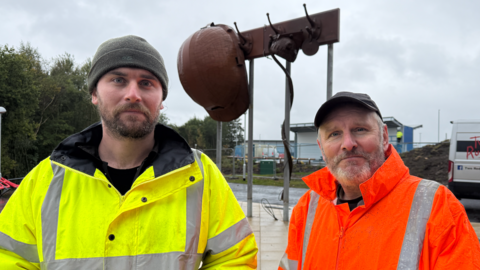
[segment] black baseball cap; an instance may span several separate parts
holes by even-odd
[[[339,105],[346,103],[354,103],[362,106],[372,111],[375,111],[380,117],[380,119],[383,119],[381,114],[375,102],[371,99],[369,95],[361,93],[343,92],[338,92],[323,104],[319,109],[315,117],[314,123],[317,129],[318,129],[321,124],[330,111]]]

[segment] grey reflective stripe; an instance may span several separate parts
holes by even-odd
[[[65,172],[65,169],[51,162],[53,177],[48,189],[41,208],[42,236],[43,257],[44,261],[49,262],[54,261],[55,257],[57,238],[57,229],[58,223],[60,202]]]
[[[203,179],[204,177],[204,171],[203,164],[201,160],[201,156],[202,152],[198,150],[192,148],[193,153],[194,157],[198,164],[202,174]]]
[[[419,184],[415,192],[411,207],[406,230],[404,237],[397,269],[408,270],[418,269],[420,257],[426,230],[426,225],[429,219],[433,203],[434,196],[440,184],[433,181],[423,179]]]
[[[33,263],[39,263],[39,260],[37,246],[33,244],[28,244],[15,240],[8,235],[1,232],[0,233],[0,249],[4,249],[12,252],[20,256],[26,260]]]
[[[198,250],[199,239],[202,213],[202,204],[204,185],[204,178],[202,180],[192,185],[187,188],[187,216],[186,245],[185,254],[196,254]],[[197,150],[192,149],[194,157],[198,164],[202,173],[202,178],[204,174],[203,166]]]
[[[162,269],[197,270],[202,259],[202,254],[186,254],[182,252],[169,252],[171,253],[150,254],[131,256],[126,256],[99,258],[66,259],[65,259],[47,263],[42,261],[41,265],[41,269],[56,270],[72,269],[81,270],[101,270],[105,269],[110,270],[130,270],[132,269],[141,270]]]
[[[222,232],[214,237],[208,240],[205,252],[209,252],[211,254],[217,254],[222,252],[232,247],[237,244],[248,236],[252,234],[253,232],[246,218],[244,218],[238,222]]]
[[[303,242],[302,255],[302,270],[303,268],[306,254],[310,236],[311,230],[314,220],[319,198],[318,194],[312,190],[310,194],[310,199],[307,217],[307,221],[305,227]]]
[[[280,267],[284,270],[297,270],[298,262],[299,261],[293,260],[288,259],[288,255],[285,252],[281,260],[280,261],[279,267]]]
[[[198,250],[199,239],[201,223],[202,213],[202,202],[204,186],[204,179],[192,185],[187,188],[187,214],[186,221],[187,219],[186,242],[186,247],[185,254],[196,254]]]

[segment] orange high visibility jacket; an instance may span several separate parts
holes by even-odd
[[[388,158],[385,162],[369,180],[359,186],[364,200],[351,212],[347,204],[336,205],[336,180],[326,167],[302,179],[311,189],[299,201],[293,210],[289,228],[288,245],[285,254],[280,263],[279,269],[406,269],[480,269],[480,244],[466,214],[463,206],[448,189],[435,182],[409,175],[409,171],[394,148],[390,144],[387,154]]]

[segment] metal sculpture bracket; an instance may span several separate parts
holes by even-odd
[[[313,14],[308,14],[305,3],[304,8],[306,16],[286,21],[273,24],[269,22],[269,26],[264,26],[246,31],[242,31],[241,35],[245,37],[249,37],[251,43],[251,47],[248,52],[245,52],[245,58],[248,60],[272,55],[276,54],[284,58],[279,52],[278,48],[286,47],[281,43],[272,45],[272,38],[278,42],[281,38],[290,38],[293,43],[307,55],[311,56],[316,54],[319,46],[339,42],[340,9],[335,9]]]
[[[314,55],[319,51],[319,46],[328,44],[327,85],[327,97],[331,96],[333,52],[333,43],[339,42],[339,24],[340,10],[336,9],[309,15],[305,3],[304,8],[306,16],[273,24],[267,12],[268,25],[241,32],[234,21],[236,32],[234,36],[230,27],[224,26],[230,39],[224,38],[225,33],[217,31],[212,26],[199,31],[186,40],[179,53],[178,62],[179,75],[186,92],[192,92],[192,98],[204,107],[216,121],[225,121],[225,116],[235,110],[236,115],[242,110],[246,111],[245,107],[233,106],[242,103],[231,93],[236,90],[239,96],[245,96],[247,82],[244,61],[249,59],[248,88],[249,103],[248,156],[247,216],[252,218],[253,154],[253,97],[254,59],[271,56],[284,72],[286,76],[285,107],[285,119],[281,130],[285,151],[284,182],[284,208],[283,221],[289,221],[289,181],[291,177],[292,160],[289,142],[290,112],[293,102],[293,85],[290,73],[291,63],[295,61],[301,49],[308,56]],[[232,103],[225,102],[222,112],[214,113],[209,106],[222,96],[228,96],[228,100],[236,100]],[[237,81],[232,81],[233,76],[223,72],[234,70]],[[278,60],[276,55],[287,60],[285,68]],[[212,32],[210,36],[200,33],[203,30]],[[229,54],[217,52],[228,48]],[[221,133],[217,132],[217,140],[221,142]],[[221,160],[217,156],[217,165]],[[204,37],[203,41],[196,37]],[[221,144],[217,144],[217,148],[221,148]],[[244,54],[238,56],[238,51]],[[193,69],[191,63],[195,64]],[[194,43],[189,47],[190,42]]]

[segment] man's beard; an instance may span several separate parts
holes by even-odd
[[[112,112],[108,112],[102,105],[101,101],[99,98],[98,110],[103,123],[114,137],[121,139],[138,140],[143,138],[153,131],[158,121],[160,107],[154,112],[156,112],[153,116],[148,109],[136,103],[123,105],[114,109]],[[142,121],[138,121],[136,117],[132,115],[127,115],[124,120],[120,119],[121,113],[131,109],[137,110],[144,114],[146,119]]]
[[[380,168],[385,161],[385,156],[382,147],[381,143],[377,152],[371,153],[367,153],[360,149],[356,148],[351,151],[347,151],[337,156],[332,159],[326,159],[326,164],[330,171],[335,177],[338,180],[344,185],[353,185],[357,186],[371,178],[378,168]],[[345,169],[340,167],[339,164],[344,159],[352,156],[362,156],[366,161],[363,165],[359,166],[355,163],[359,162],[354,160],[352,161],[346,160],[342,162],[347,162]]]

